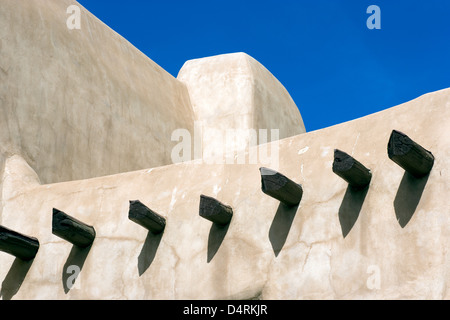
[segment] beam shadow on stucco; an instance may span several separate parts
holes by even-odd
[[[79,247],[74,244],[69,255],[63,268],[62,275],[62,281],[65,293],[67,294],[72,288],[76,287],[76,281],[81,272],[84,265],[86,259],[91,249],[92,245],[83,248]]]
[[[285,243],[290,230],[297,211],[300,204],[293,206],[288,206],[280,202],[276,213],[269,230],[269,239],[271,243],[273,251],[277,258]]]
[[[34,260],[24,261],[18,258],[16,258],[13,263],[4,280],[1,287],[0,291],[0,295],[1,299],[6,300],[11,300],[13,296],[17,294]]]
[[[144,244],[138,257],[138,271],[140,276],[149,268],[155,257],[164,232],[161,232],[156,234],[150,231],[149,231],[145,240]]]
[[[360,188],[356,188],[350,185],[348,185],[347,189],[341,204],[339,210],[338,214],[342,232],[343,237],[345,238],[351,230],[356,222],[358,218],[369,188],[369,186],[362,189]]]
[[[229,224],[224,225],[216,224],[218,223],[213,223],[210,229],[208,240],[207,260],[208,264],[213,258],[217,252],[221,245],[226,235],[229,228]]]
[[[429,174],[421,178],[417,178],[411,174],[409,172],[405,171],[397,192],[394,202],[394,207],[397,220],[401,227],[404,228],[408,223],[414,214],[422,196],[425,187],[429,178]]]

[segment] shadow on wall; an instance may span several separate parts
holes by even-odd
[[[429,174],[421,178],[417,178],[405,171],[396,195],[394,202],[394,208],[397,220],[400,226],[403,228],[408,224],[415,212],[419,203],[428,180]],[[348,186],[339,210],[339,219],[341,226],[343,237],[345,238],[353,227],[357,220],[368,191],[368,186],[364,189],[356,189],[350,186]]]
[[[210,230],[208,240],[207,260],[208,264],[213,258],[217,252],[221,245],[226,235],[229,228],[229,224],[223,226],[216,223],[213,223]]]
[[[149,268],[155,257],[164,232],[156,234],[150,231],[149,231],[145,240],[144,244],[138,257],[138,271],[140,276]]]
[[[408,223],[414,214],[419,203],[428,180],[429,174],[421,178],[417,178],[405,171],[404,175],[402,179],[395,198],[394,203],[394,207],[397,220],[401,227],[404,228]]]
[[[340,206],[338,214],[342,232],[343,237],[345,238],[351,230],[356,222],[358,218],[369,188],[369,186],[362,189],[359,189],[348,185],[347,189],[342,202]]]
[[[297,211],[299,206],[299,205],[292,206],[288,206],[282,203],[280,203],[276,213],[269,230],[269,239],[273,249],[275,256],[277,257],[282,249],[285,243],[290,230]]]
[[[67,259],[63,269],[62,278],[63,287],[66,294],[75,286],[76,279],[77,279],[82,269],[86,259],[90,251],[92,245],[85,248],[81,248],[75,245],[73,245],[72,249]]]
[[[0,291],[0,297],[4,300],[11,300],[13,296],[17,294],[33,262],[33,260],[28,261],[24,261],[18,258],[16,258],[13,263],[11,267],[2,284]]]

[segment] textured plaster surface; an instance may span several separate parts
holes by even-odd
[[[405,104],[362,118],[325,129],[280,140],[280,172],[303,186],[303,198],[298,208],[287,209],[261,191],[259,165],[205,165],[185,163],[84,180],[41,185],[33,170],[19,157],[9,158],[3,179],[3,212],[0,221],[2,225],[39,239],[41,246],[33,263],[24,263],[7,254],[0,253],[1,298],[28,299],[339,299],[449,299],[450,259],[448,246],[450,237],[449,204],[449,153],[450,89],[425,95]],[[387,143],[392,129],[400,130],[432,152],[436,159],[433,169],[427,179],[413,180],[387,156]],[[51,233],[51,217],[54,206],[96,228],[97,236],[89,251],[80,251]],[[334,147],[347,152],[373,171],[373,176],[367,193],[362,195],[349,192],[346,182],[332,172],[333,152]],[[166,229],[161,236],[150,235],[145,229],[128,219],[129,200],[138,200],[167,219]],[[233,208],[234,215],[228,228],[218,228],[198,215],[200,194],[212,196]],[[67,290],[68,268],[71,264],[82,267],[73,289]]]

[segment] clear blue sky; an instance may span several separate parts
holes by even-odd
[[[426,0],[422,1],[406,0],[238,0],[176,0],[146,0],[78,0],[82,5],[175,77],[186,60],[214,55],[235,52],[245,52],[260,62],[273,73],[287,89],[299,108],[308,132],[371,114],[413,99],[423,94],[450,87],[450,0]],[[369,30],[365,23],[370,16],[366,11],[370,5],[377,5],[381,10],[381,30]]]

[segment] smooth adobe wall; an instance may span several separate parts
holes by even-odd
[[[261,191],[260,167],[272,164],[208,165],[191,162],[78,181],[40,185],[29,166],[19,158],[10,159],[4,181],[2,225],[38,239],[40,246],[34,261],[24,262],[5,253],[0,253],[1,296],[5,299],[300,299],[449,299],[450,261],[448,248],[450,233],[448,193],[450,189],[449,152],[450,89],[426,95],[404,104],[366,117],[321,130],[286,138],[279,142],[279,172],[302,186],[303,194],[300,205],[289,208]],[[430,174],[422,178],[413,178],[388,157],[387,146],[392,130],[400,130],[432,153],[436,160]],[[80,249],[52,233],[52,214],[54,207],[95,228],[96,236],[91,248]],[[336,148],[348,153],[372,171],[369,188],[362,192],[353,192],[345,181],[331,170]],[[164,231],[155,235],[128,218],[130,200],[138,200],[164,218],[166,223]],[[229,224],[221,227],[199,216],[200,198],[202,194],[216,199],[232,208],[233,215]]]
[[[235,141],[226,146],[229,152],[247,149],[258,144],[285,138],[306,132],[302,117],[298,108],[286,89],[262,64],[245,53],[240,52],[236,53],[226,54],[186,61],[176,78],[186,84],[189,94],[198,130],[202,130],[202,136],[203,158],[207,158],[220,154],[226,141],[227,130],[242,130],[236,136]],[[267,130],[267,138],[259,136],[258,131],[256,142],[252,141],[252,137],[249,131],[260,129]],[[271,134],[272,129],[277,130],[276,136]]]
[[[171,135],[174,130],[182,128],[193,131],[194,118],[186,86],[172,76],[76,2],[69,0],[50,0],[40,1],[18,0],[0,0],[0,101],[0,164],[2,169],[5,158],[15,154],[22,156],[37,173],[42,182],[49,183],[89,178],[171,164]],[[67,10],[70,5],[76,5],[80,10],[80,29],[69,30],[66,23],[69,17]]]

